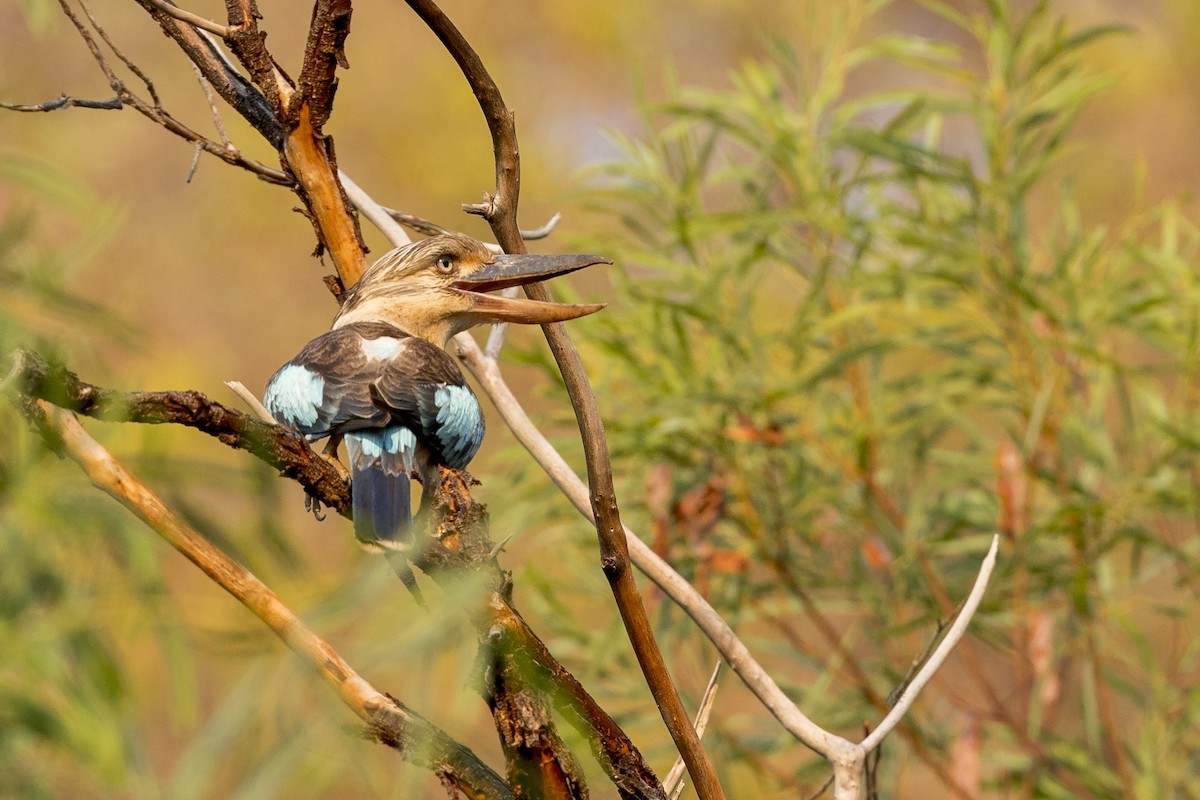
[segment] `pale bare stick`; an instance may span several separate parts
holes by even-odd
[[[927,660],[916,676],[912,679],[888,714],[861,744],[868,751],[873,750],[897,725],[911,706],[920,692],[946,660],[956,645],[963,637],[984,595],[996,562],[1000,536],[996,535],[982,563],[974,585],[957,617],[936,649]]]
[[[398,247],[411,243],[411,239],[403,227],[397,222],[356,183],[343,171],[339,169],[338,176],[347,196],[358,211],[380,230],[394,247]]]
[[[698,737],[703,738],[715,700],[722,663],[718,660],[703,694],[700,705],[694,720],[694,727]],[[686,766],[682,757],[678,757],[663,782],[663,788],[670,800],[677,800],[682,793],[685,786],[683,779]]]
[[[146,2],[163,13],[169,16],[226,39],[232,30],[227,26],[221,25],[213,21],[182,9],[164,0],[146,0]]]
[[[226,381],[225,385],[231,389],[255,414],[261,421],[271,424],[278,424],[271,413],[265,407],[255,394],[248,389],[245,385],[237,381]]]

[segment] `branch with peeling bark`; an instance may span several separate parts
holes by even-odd
[[[64,95],[54,100],[32,105],[5,103],[2,107],[9,110],[29,112],[41,112],[76,107],[95,109],[119,110],[127,106],[176,135],[230,164],[246,170],[269,182],[284,185],[292,184],[289,176],[245,157],[236,149],[203,136],[177,119],[163,108],[152,84],[140,69],[115,46],[84,3],[79,4],[87,20],[87,25],[71,6],[68,0],[60,0],[61,9],[80,35],[116,96],[108,101],[86,101]],[[131,89],[117,74],[104,55],[97,40],[98,35],[121,61],[144,82],[151,99],[147,101]],[[223,86],[234,78],[227,74],[224,81],[213,81],[214,86]],[[184,25],[188,30],[196,33],[191,27]]]

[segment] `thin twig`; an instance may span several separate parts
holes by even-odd
[[[498,359],[504,343],[509,326],[505,321],[492,326],[488,336],[484,352],[487,357],[493,360]],[[517,287],[511,287],[499,292],[503,297],[516,297],[519,291]]]
[[[394,247],[400,247],[412,241],[404,229],[392,215],[373,201],[367,193],[343,171],[339,169],[338,174],[339,179],[348,197],[357,210],[379,229]]]
[[[284,128],[278,116],[278,103],[282,93],[291,90],[285,76],[280,76],[279,85],[271,84],[269,94],[263,92],[240,73],[222,47],[222,41],[211,34],[164,13],[147,0],[137,0],[168,37],[175,41],[189,60],[199,68],[215,91],[277,150],[283,144]],[[240,23],[230,26],[230,37],[225,43],[238,44],[242,52],[260,53],[250,43],[261,42],[255,30],[248,30]],[[265,70],[270,77],[272,64],[268,54],[254,63],[258,67],[261,61],[266,61]],[[247,65],[247,70],[252,75],[259,75]]]
[[[84,41],[101,71],[122,104],[129,106],[174,134],[192,143],[199,143],[204,150],[233,165],[248,170],[266,181],[282,185],[293,185],[292,179],[284,173],[243,157],[237,150],[231,151],[222,144],[207,138],[188,127],[160,107],[157,102],[147,102],[130,90],[111,67],[88,28],[70,6],[67,0],[59,0],[62,10]],[[103,30],[93,22],[98,32]]]
[[[19,104],[0,102],[0,108],[20,112],[48,112],[73,107],[106,110],[121,110],[124,104],[118,96],[104,100],[92,100],[73,97],[62,93],[58,98],[38,104]]]
[[[950,627],[942,641],[904,691],[891,710],[877,726],[874,731],[861,742],[861,746],[869,751],[875,748],[892,730],[911,706],[920,692],[947,659],[957,643],[962,639],[983,597],[996,562],[999,540],[999,535],[993,537],[992,543],[982,563],[974,585],[955,621]]]
[[[218,108],[212,86],[195,62],[189,59],[189,63],[197,77],[199,83],[210,109],[214,126],[223,144],[230,149],[236,149],[228,133]]]
[[[148,94],[155,109],[161,110],[162,106],[161,101],[154,84],[148,75],[119,48],[109,36],[104,28],[99,25],[86,0],[76,0],[80,8],[84,13],[92,27],[105,43],[113,54],[142,82]]]
[[[258,417],[262,421],[269,424],[278,424],[274,418],[254,393],[249,390],[245,385],[238,381],[226,381],[225,385],[233,391]]]
[[[228,37],[231,30],[229,26],[221,25],[213,21],[182,9],[164,0],[145,0],[164,13],[176,19],[187,23],[200,29],[211,33],[224,39]]]
[[[715,700],[722,664],[719,660],[714,667],[712,674],[704,692],[693,724],[698,736],[702,739],[706,729]],[[663,782],[663,787],[670,800],[677,800],[682,793],[685,786],[683,779],[685,764],[680,756],[671,768]]]
[[[503,779],[462,746],[395,699],[378,691],[359,675],[337,652],[307,627],[266,585],[179,518],[164,502],[89,435],[72,414],[44,401],[36,401],[31,411],[41,416],[38,422],[48,427],[67,455],[80,466],[96,486],[122,504],[266,624],[292,650],[307,661],[338,694],[341,700],[362,719],[371,738],[397,749],[405,757],[451,779],[456,787],[472,798],[512,798],[512,794]]]
[[[610,459],[598,407],[576,348],[561,323],[543,326],[543,331],[562,374],[581,430],[599,544],[601,565],[608,579],[629,638],[664,721],[686,764],[700,800],[725,798],[710,761],[691,724],[656,641],[633,576],[613,484]],[[488,201],[486,217],[498,242],[508,253],[525,253],[526,248],[517,223],[520,178],[519,153],[513,115],[477,53],[433,0],[407,0],[410,6],[432,30],[458,64],[478,100],[492,137],[497,192]],[[549,301],[549,292],[542,284],[531,284],[524,290],[532,300]]]
[[[384,206],[380,206],[384,212],[393,219],[410,229],[427,236],[431,236],[448,233],[450,229],[415,215]],[[561,213],[556,212],[545,224],[535,229],[521,230],[521,236],[526,241],[532,241],[546,238],[551,235],[562,219]],[[495,252],[502,252],[502,248],[498,245],[488,243],[488,247]]]
[[[193,158],[184,182],[190,183],[195,175],[198,168],[200,157],[202,152],[202,148],[198,142],[194,146]]]

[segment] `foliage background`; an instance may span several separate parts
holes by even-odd
[[[446,5],[499,79],[522,131],[524,224],[567,210],[553,249],[590,245],[618,258],[621,268],[578,291],[614,298],[606,314],[576,324],[602,395],[631,521],[711,594],[812,716],[852,735],[967,588],[988,533],[1007,528],[1005,568],[970,645],[941,676],[913,720],[920,733],[891,742],[880,771],[885,795],[946,794],[938,769],[970,783],[972,754],[985,753],[984,786],[994,796],[1194,796],[1196,651],[1192,645],[1197,519],[1197,295],[1194,217],[1198,8],[1186,0],[1047,3],[1044,23],[1018,38],[1028,2],[975,35],[917,2],[831,14],[822,3],[528,3],[502,21],[492,3]],[[44,452],[9,415],[0,460],[0,626],[0,795],[102,797],[424,796],[428,777],[345,734],[343,711],[235,605]],[[307,225],[280,191],[205,159],[189,185],[190,148],[134,115],[75,110],[46,115],[0,115],[0,344],[54,349],[86,378],[119,388],[197,388],[219,396],[228,378],[257,386],[332,316]],[[275,588],[366,674],[484,754],[495,757],[484,706],[470,693],[471,638],[451,610],[420,614],[333,520],[320,526],[301,513],[299,492],[247,460],[185,431],[92,426],[113,449]],[[343,167],[384,202],[482,235],[456,208],[492,182],[486,131],[453,63],[401,5],[357,9],[331,132]],[[496,424],[477,468],[498,536],[517,531],[505,563],[517,570],[518,601],[558,654],[621,720],[660,770],[673,758],[619,630],[588,534]],[[0,4],[0,99],[33,103],[59,95],[109,96],[85,51],[48,3]],[[728,678],[710,739],[732,796],[787,796],[820,786],[823,772]],[[155,79],[169,106],[203,126],[208,114],[192,77],[144,15],[122,4],[95,5],[108,30]],[[517,336],[513,371],[543,420],[570,441],[564,411],[532,334]],[[701,690],[714,656],[675,611],[658,603],[659,623],[687,695]],[[1032,73],[1063,15],[1068,32],[1119,21],[1130,31],[1093,40]],[[295,64],[307,15],[262,2],[273,49]],[[946,5],[986,19],[987,2]],[[233,123],[234,138],[254,153],[253,136]]]

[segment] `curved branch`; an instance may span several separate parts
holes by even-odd
[[[121,503],[265,623],[292,650],[307,661],[338,694],[340,698],[364,723],[370,737],[399,751],[403,757],[428,768],[475,800],[508,800],[513,794],[502,778],[461,745],[406,706],[371,686],[331,647],[307,627],[265,584],[180,519],[161,499],[90,437],[72,414],[44,401],[34,401],[28,409],[33,421],[47,429],[68,456],[80,466],[96,486]]]
[[[602,567],[608,579],[629,638],[664,721],[687,766],[694,787],[702,800],[725,798],[713,768],[690,721],[657,644],[630,567],[629,554],[614,490],[609,455],[598,407],[578,353],[563,324],[543,325],[543,332],[562,373],[582,435]],[[517,221],[520,182],[519,155],[513,115],[477,54],[449,19],[432,0],[406,0],[433,31],[459,65],[479,103],[492,136],[497,193],[478,209],[488,221],[499,244],[509,253],[527,252]],[[524,288],[530,299],[549,301],[549,291],[539,283]]]
[[[918,694],[937,672],[965,633],[985,593],[996,561],[1000,536],[996,535],[982,563],[974,585],[957,617],[934,652],[930,656],[917,674],[909,683],[890,711],[869,736],[861,742],[861,746],[868,752],[876,748],[900,721],[915,701]]]

